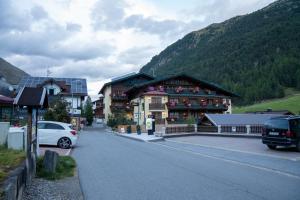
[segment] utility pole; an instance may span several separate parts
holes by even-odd
[[[52,73],[49,69],[49,67],[47,67],[46,75],[48,78],[51,74]]]

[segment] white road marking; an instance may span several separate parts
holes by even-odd
[[[237,165],[244,166],[248,167],[265,171],[278,174],[281,175],[287,176],[292,178],[299,179],[300,181],[300,176],[299,176],[285,172],[284,172],[277,170],[268,168],[245,163],[228,159],[208,155],[197,152],[192,151],[188,150],[182,149],[177,148],[162,144],[158,143],[151,143],[152,144],[175,150],[179,151],[196,155],[200,156],[217,160],[220,160],[225,162],[232,163]],[[147,142],[149,143],[151,142]]]
[[[193,143],[179,141],[169,140],[170,139],[165,139],[165,141],[176,143],[183,144],[187,144],[197,146],[203,147],[216,149],[220,150],[224,150],[229,151],[243,153],[257,155],[270,157],[274,158],[278,158],[293,161],[299,161],[300,159],[300,157],[293,158],[289,158],[281,156],[271,155],[262,153],[258,153],[246,151],[239,150],[226,148],[221,147],[217,147],[208,145],[197,144]]]

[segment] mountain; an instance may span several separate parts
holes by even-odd
[[[240,105],[258,102],[262,100],[276,98],[284,96],[284,87],[300,88],[300,0],[279,0],[258,11],[245,15],[232,18],[222,23],[213,24],[201,30],[190,33],[181,39],[169,46],[158,55],[154,56],[149,63],[142,67],[141,72],[157,76],[162,76],[184,72],[192,74],[199,78],[219,84],[228,89],[238,94],[242,97],[236,103]]]
[[[30,75],[20,69],[16,67],[4,60],[5,59],[0,58],[0,79],[4,79],[3,78],[7,81],[6,82],[12,85],[17,85],[23,76],[28,76]]]

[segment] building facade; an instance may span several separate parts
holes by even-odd
[[[19,84],[19,89],[26,87],[41,87],[46,88],[50,104],[57,99],[61,98],[68,102],[68,111],[71,116],[81,116],[81,107],[82,103],[87,95],[87,86],[86,79],[74,78],[63,78],[43,77],[23,77]]]
[[[99,93],[103,95],[103,105],[104,121],[106,124],[110,115],[115,115],[116,113],[123,112],[128,119],[133,119],[133,108],[128,97],[126,93],[126,91],[136,85],[152,80],[154,80],[154,78],[148,75],[141,73],[133,73],[115,79],[105,84],[102,88]]]
[[[103,109],[104,107],[103,100],[105,99],[102,97],[98,97],[100,98],[94,101],[93,102],[93,109],[94,117],[96,118],[103,119],[104,117]]]
[[[129,89],[126,94],[134,106],[133,110],[134,120],[137,124],[144,125],[146,118],[150,115],[155,116],[156,124],[187,124],[190,119],[198,120],[202,118],[205,113],[223,113],[230,114],[232,111],[231,99],[238,96],[214,84],[206,82],[184,74],[175,76],[171,76],[153,80],[136,85]]]

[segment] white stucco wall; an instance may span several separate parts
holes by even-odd
[[[61,91],[61,89],[58,85],[54,84],[48,84],[44,85],[44,88],[46,88],[49,95],[50,91],[48,90],[53,89],[54,91],[54,95],[56,95],[60,93]]]
[[[223,103],[229,102],[227,103],[229,103],[228,110],[223,113],[226,114],[232,114],[232,103],[231,99],[223,99]]]
[[[146,120],[147,116],[152,114],[152,112],[162,112],[162,118],[164,119],[168,117],[168,111],[167,106],[165,106],[165,110],[149,110],[149,105],[151,102],[151,97],[153,96],[145,96],[140,98],[137,98],[133,100],[132,101],[136,103],[139,101],[140,101],[140,112],[139,117],[140,115],[139,122],[139,124],[142,125],[145,123],[145,118]],[[137,122],[138,120],[137,121],[138,110],[138,106],[134,106],[134,116],[135,114],[134,121]],[[166,96],[162,96],[162,104],[164,104],[168,102],[168,97]],[[144,102],[144,110],[142,105]]]
[[[111,115],[111,108],[110,110],[111,102],[111,95],[110,97],[111,91],[111,86],[109,85],[110,86],[106,86],[106,88],[105,88],[103,96],[104,96],[103,103],[104,101],[104,112],[103,110],[104,114],[104,123],[107,123],[108,119],[108,116]]]

